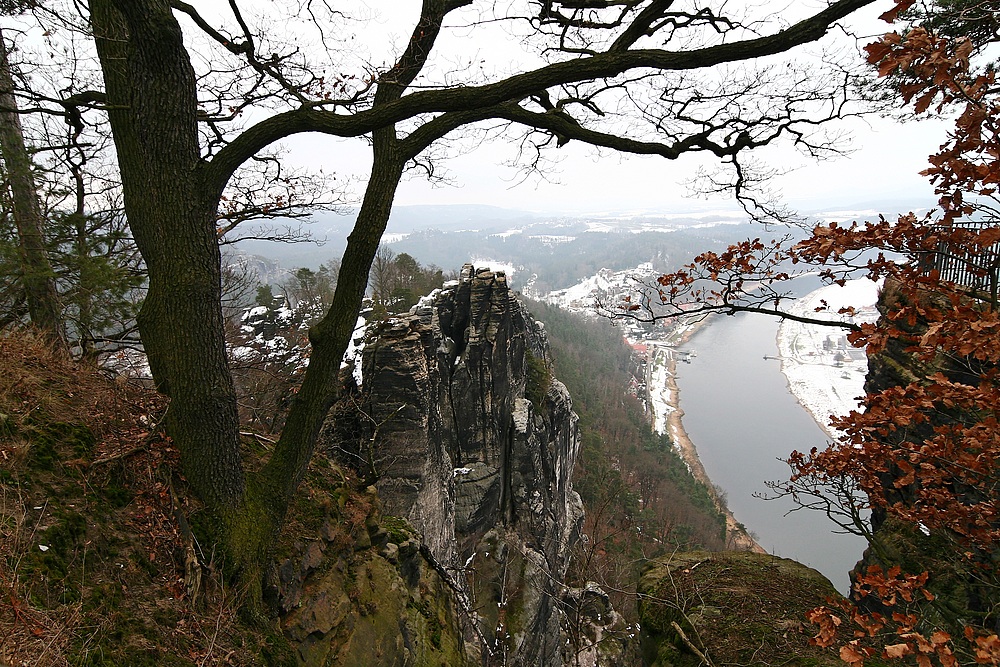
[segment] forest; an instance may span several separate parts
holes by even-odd
[[[587,507],[585,532],[590,536],[589,552],[579,559],[582,577],[607,584],[609,590],[626,591],[635,577],[635,566],[649,558],[680,549],[703,548],[713,550],[725,548],[725,522],[707,489],[692,476],[667,436],[655,435],[639,400],[624,394],[637,369],[632,350],[624,344],[619,331],[604,321],[593,321],[550,305],[528,301],[532,314],[544,323],[554,358],[554,373],[570,391],[580,418],[581,450],[573,483]],[[635,603],[633,595],[613,595],[616,609],[625,610]]]

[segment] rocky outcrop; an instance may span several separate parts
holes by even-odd
[[[701,665],[765,665],[778,664],[803,667],[843,665],[835,651],[810,645],[813,628],[805,624],[806,612],[838,596],[832,584],[818,572],[794,561],[765,554],[742,552],[689,552],[674,554],[650,561],[645,567],[639,583],[639,623],[641,627],[642,666],[651,667],[697,667]]]
[[[337,406],[322,441],[328,451],[376,487],[386,514],[403,518],[421,534],[427,558],[452,577],[458,595],[468,601],[466,637],[471,651],[495,657],[498,664],[560,665],[564,663],[563,582],[571,548],[578,539],[583,515],[581,503],[570,482],[578,448],[577,420],[566,388],[550,375],[548,350],[541,325],[533,321],[509,289],[504,274],[464,266],[460,279],[421,301],[408,315],[380,323],[369,334],[360,363],[360,383]]]
[[[305,667],[386,667],[399,665],[471,667],[482,663],[467,648],[460,620],[461,609],[454,603],[448,581],[421,553],[420,538],[405,524],[382,515],[375,488],[356,494],[343,487],[334,491],[320,529],[292,547],[293,555],[282,561],[276,574],[283,633],[295,651],[296,664]]]
[[[898,565],[907,573],[931,572],[926,588],[936,596],[935,604],[922,609],[924,628],[945,627],[956,624],[955,620],[987,614],[996,606],[992,601],[995,581],[983,576],[983,571],[994,571],[998,554],[986,554],[987,564],[982,570],[959,555],[967,550],[959,537],[946,530],[927,530],[892,517],[881,504],[874,504],[871,514],[872,543],[855,567],[854,573],[865,573],[873,564],[885,570]],[[872,394],[922,381],[940,372],[951,382],[976,385],[981,381],[982,362],[941,352],[929,359],[921,359],[909,349],[912,342],[901,336],[890,337],[881,351],[869,357],[865,391]],[[914,420],[906,429],[894,432],[887,441],[894,446],[934,439],[936,429],[962,415],[940,410],[925,420]],[[897,483],[905,474],[891,461],[880,476],[885,495],[889,503],[912,506],[915,499],[915,485]],[[879,323],[885,327],[885,318],[907,303],[908,298],[896,279],[887,278],[876,305],[882,317]],[[917,341],[928,329],[927,322],[918,319],[912,322],[894,320],[893,326]],[[948,296],[925,291],[921,296],[920,306],[945,309],[950,307]],[[886,612],[875,594],[857,600],[861,607],[869,611]]]

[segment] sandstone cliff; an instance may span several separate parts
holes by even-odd
[[[583,513],[579,496],[572,490],[571,477],[578,450],[577,418],[565,387],[550,375],[548,350],[541,324],[534,322],[508,288],[504,274],[464,266],[460,280],[426,298],[406,316],[387,320],[368,332],[358,371],[351,375],[360,381],[338,405],[322,440],[330,455],[357,471],[364,483],[375,485],[385,514],[403,519],[419,533],[426,557],[450,583],[463,617],[467,654],[502,664],[560,665],[564,663],[566,608],[587,597],[562,586],[571,548],[578,539]]]
[[[987,614],[994,606],[995,581],[958,555],[968,548],[946,530],[925,530],[889,515],[882,506],[876,505],[871,514],[872,543],[855,567],[855,573],[863,573],[873,564],[885,569],[897,565],[909,573],[932,572],[926,588],[937,597],[935,605],[924,610],[926,625],[954,623],[956,618],[963,619]],[[889,338],[884,349],[869,358],[865,389],[866,393],[877,393],[892,388],[920,382],[939,372],[952,382],[976,386],[980,381],[981,363],[969,358],[963,358],[941,352],[929,360],[920,360],[909,348],[910,343],[900,338]],[[934,439],[935,429],[960,417],[942,410],[926,421],[915,420],[904,432],[898,431],[889,437],[889,443],[918,442]],[[903,474],[896,465],[890,464],[881,476],[887,500],[907,506],[914,504],[916,484],[897,484]],[[883,319],[906,303],[907,297],[896,280],[888,278],[876,305]],[[917,339],[927,331],[927,323],[919,320],[911,323],[896,321],[894,325]],[[930,307],[947,308],[947,296],[928,292],[922,297]],[[873,595],[859,601],[864,609],[884,611]],[[995,564],[996,554],[989,557]]]

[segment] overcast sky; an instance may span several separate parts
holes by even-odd
[[[488,146],[446,162],[452,184],[433,186],[421,178],[410,178],[401,185],[395,204],[483,204],[553,213],[596,213],[600,212],[694,210],[736,207],[730,200],[693,198],[687,182],[701,164],[709,164],[690,155],[673,162],[659,157],[623,156],[607,151],[598,156],[595,149],[571,142],[560,151],[566,156],[548,176],[548,181],[533,177],[524,182],[515,171],[502,165],[508,154],[504,146]],[[873,117],[866,122],[855,120],[850,122],[852,154],[818,163],[791,151],[774,151],[768,163],[790,170],[776,180],[786,202],[801,210],[829,209],[882,200],[913,201],[916,207],[935,200],[930,184],[918,173],[927,166],[927,157],[942,142],[949,123],[942,121],[925,121],[902,124],[894,120]],[[295,161],[328,169],[344,163],[358,165],[371,160],[364,144],[310,136],[290,142],[291,156]]]
[[[659,157],[624,156],[571,142],[556,153],[562,161],[542,179],[536,176],[523,180],[517,172],[503,164],[513,158],[513,147],[500,140],[441,162],[447,168],[450,184],[433,186],[419,177],[404,181],[396,198],[396,204],[484,204],[548,212],[583,213],[634,211],[667,211],[717,209],[735,205],[724,199],[709,201],[691,198],[686,183],[707,160],[689,155],[673,162]],[[918,173],[927,165],[927,157],[944,139],[947,123],[940,121],[902,123],[891,119],[872,117],[864,121],[855,119],[843,125],[849,132],[852,154],[818,164],[793,151],[778,149],[762,154],[769,165],[789,171],[774,181],[788,203],[801,210],[830,209],[879,200],[913,201],[916,207],[934,201],[932,188]],[[418,0],[357,1],[371,13],[371,21],[357,23],[357,58],[376,65],[396,56],[386,46],[400,43],[420,9]],[[370,162],[369,147],[362,141],[349,141],[309,135],[286,141],[289,162],[337,173],[340,181],[352,178],[359,194]],[[474,34],[462,28],[445,33],[437,45],[442,53],[467,55],[495,69],[486,76],[517,65],[517,59],[532,57],[519,41],[509,34],[481,38],[479,27]],[[889,26],[875,18],[892,5],[885,0],[853,18],[852,29],[860,35],[883,33]],[[790,21],[824,6],[818,0],[797,0],[780,9],[771,1],[764,6]],[[458,61],[453,54],[452,60],[432,61],[439,73]],[[221,4],[221,17],[229,10]]]

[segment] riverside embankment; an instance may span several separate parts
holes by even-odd
[[[676,380],[677,372],[677,358],[674,345],[684,343],[711,319],[705,318],[691,324],[680,338],[668,344],[654,341],[649,342],[646,384],[652,411],[654,429],[658,433],[668,435],[693,476],[708,488],[717,506],[726,517],[727,531],[727,549],[768,553],[753,538],[742,523],[738,521],[728,506],[725,497],[713,483],[701,462],[696,446],[685,430],[683,419],[684,413],[679,404],[679,391]]]
[[[779,365],[776,345],[777,321],[760,316],[719,317],[690,336],[690,340],[674,349],[680,352],[698,351],[689,363],[661,364],[650,362],[648,383],[654,414],[659,413],[658,427],[669,433],[681,451],[695,451],[698,464],[708,482],[721,488],[736,523],[742,523],[763,550],[800,561],[822,571],[843,591],[848,587],[847,574],[863,550],[863,543],[854,537],[831,533],[836,527],[822,513],[797,511],[798,506],[788,498],[766,501],[761,498],[771,492],[764,482],[788,479],[789,471],[783,460],[794,450],[807,451],[812,447],[824,447],[829,439],[791,393]],[[695,472],[694,456],[685,456]]]

